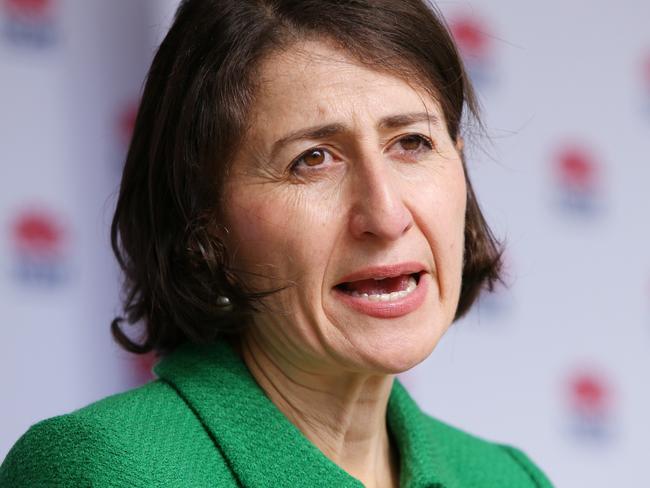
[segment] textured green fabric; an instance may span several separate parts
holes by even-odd
[[[127,486],[132,487],[317,487],[358,488],[363,485],[328,459],[279,411],[258,386],[237,354],[225,342],[212,346],[183,346],[160,362],[154,369],[160,378],[140,388],[107,398],[70,414],[37,423],[16,443],[0,468],[0,487],[48,487],[52,486],[97,487]],[[422,413],[397,379],[389,400],[387,422],[400,452],[401,486],[412,488],[519,488],[552,486],[542,472],[520,450],[480,439],[432,418]]]

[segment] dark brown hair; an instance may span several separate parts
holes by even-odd
[[[260,309],[261,298],[275,290],[251,292],[240,274],[231,267],[226,247],[220,238],[222,189],[234,151],[245,129],[255,90],[256,69],[264,56],[307,38],[329,40],[361,62],[411,81],[415,80],[440,102],[451,139],[458,140],[463,117],[480,119],[474,92],[455,46],[439,14],[422,0],[183,0],[172,26],[156,53],[147,78],[124,169],[119,196],[111,230],[112,247],[125,276],[124,289],[124,318],[118,316],[111,325],[114,338],[127,350],[138,353],[151,351],[168,352],[184,341],[209,342],[221,335],[241,332],[252,312]],[[491,288],[500,275],[500,250],[483,217],[468,178],[464,265],[461,295],[456,318],[466,313],[483,287]],[[125,321],[143,326],[141,338],[131,338],[120,326]],[[227,307],[216,298],[224,295],[231,300]]]

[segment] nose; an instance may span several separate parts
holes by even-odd
[[[378,240],[390,241],[395,240],[406,233],[413,226],[413,217],[404,200],[405,194],[404,185],[400,187],[399,176],[392,171],[379,156],[370,161],[357,165],[358,170],[352,186],[353,202],[350,213],[349,224],[351,235],[358,239],[366,239],[373,236]]]

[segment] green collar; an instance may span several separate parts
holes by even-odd
[[[198,417],[243,486],[254,488],[274,486],[334,486],[344,488],[362,488],[362,484],[331,461],[296,428],[268,398],[256,382],[239,356],[226,342],[208,346],[183,345],[153,368],[157,375],[174,388]],[[387,415],[389,427],[398,447],[401,463],[401,486],[415,488],[457,486],[459,479],[440,448],[444,444],[435,442],[434,423],[421,412],[399,381],[395,380],[389,400]]]

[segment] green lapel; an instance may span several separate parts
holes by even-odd
[[[411,488],[448,488],[465,486],[462,481],[460,474],[450,463],[449,453],[445,451],[446,442],[454,442],[444,433],[445,425],[426,416],[417,405],[397,378],[393,385],[387,411],[387,418],[390,431],[395,439],[400,455],[400,486]]]
[[[272,403],[257,384],[240,358],[225,341],[211,346],[183,346],[161,361],[154,369],[158,376],[173,386],[197,415],[221,451],[242,485],[248,488],[291,486],[299,487],[334,486],[344,488],[361,488],[362,484],[331,461],[302,434]]]
[[[241,359],[226,341],[209,346],[183,345],[153,368],[160,378],[172,385],[201,421],[243,486],[248,488],[289,486],[294,487],[330,486],[340,488],[362,488],[362,484],[331,461],[302,434],[272,403],[257,384]],[[399,449],[401,468],[401,486],[411,488],[458,486],[458,478],[445,464],[444,456],[433,441],[430,423],[399,382],[395,380],[388,407],[388,425]]]

